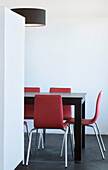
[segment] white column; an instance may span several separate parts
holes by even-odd
[[[25,30],[25,18],[19,15],[4,7],[0,7],[0,61],[0,139],[0,169],[5,170],[10,170],[15,169],[15,168],[23,159],[23,148],[24,150],[23,141],[24,141],[23,130],[24,98],[24,52]]]

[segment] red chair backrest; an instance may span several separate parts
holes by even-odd
[[[34,105],[26,105],[25,103],[24,108],[24,119],[34,119]],[[24,87],[24,92],[40,92],[40,88],[38,87]]]
[[[96,104],[96,108],[95,115],[93,119],[93,121],[94,123],[97,119],[99,115],[100,111],[100,107],[102,95],[102,91],[101,91],[98,96]]]
[[[68,106],[64,105],[63,108],[63,119],[66,120],[71,117],[72,117],[71,108],[71,106]],[[71,88],[57,88],[51,87],[50,90],[51,93],[71,93]]]
[[[50,92],[55,93],[71,93],[71,88],[59,88],[51,87],[50,90]]]
[[[24,87],[24,92],[40,92],[40,88],[38,87]]]
[[[63,112],[62,99],[60,95],[36,95],[35,97],[34,114],[34,127],[37,128],[56,129],[63,129]]]

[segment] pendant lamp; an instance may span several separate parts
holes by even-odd
[[[10,10],[14,11],[12,12],[16,12],[16,13],[21,15],[25,17],[25,26],[30,27],[45,26],[46,24],[46,18],[45,20],[46,16],[46,11],[44,9],[30,8],[15,8]]]

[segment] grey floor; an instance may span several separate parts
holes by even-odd
[[[60,150],[63,136],[61,135],[47,134],[46,137],[46,145],[44,150],[37,150],[37,147],[35,150],[35,135],[33,135],[32,146],[32,156],[30,156],[30,161],[28,166],[27,167],[22,165],[22,163],[14,170],[42,170],[40,169],[49,170],[61,170],[65,169],[64,166],[64,157],[62,158],[59,157],[60,153]],[[102,159],[98,146],[95,136],[86,136],[86,148],[82,150],[82,160],[81,162],[77,162],[75,163],[72,158],[70,146],[70,140],[68,140],[68,168],[66,169],[71,170],[69,169],[76,170],[108,170],[108,136],[103,136],[104,142],[107,150],[105,153],[106,160],[102,160]],[[25,157],[26,155],[26,149],[27,147],[25,145]],[[27,144],[27,139],[26,137],[25,143]],[[37,140],[38,142],[38,137]]]

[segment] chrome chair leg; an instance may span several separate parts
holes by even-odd
[[[66,129],[67,133],[67,147],[69,143],[70,131],[70,126],[68,125]]]
[[[28,126],[29,125],[25,124],[26,125],[26,129],[28,138],[28,143],[29,141],[29,131]],[[32,155],[32,150],[31,148],[30,154]]]
[[[65,138],[65,134],[64,133],[63,137],[61,150],[60,156],[62,159],[64,145]]]
[[[40,146],[42,135],[40,130],[39,140],[38,147],[38,151],[40,148]]]
[[[29,133],[28,126],[29,125],[25,124],[27,133],[28,139],[29,142]],[[22,163],[24,166],[25,162],[25,158],[23,158],[23,161]],[[25,155],[25,153],[23,154]],[[24,145],[25,147],[25,144]],[[25,157],[26,156],[24,156],[24,157]]]
[[[29,139],[28,151],[27,154],[26,165],[28,165],[29,158],[30,154],[31,144],[32,134],[33,130],[34,130],[36,129],[32,129],[30,132]]]
[[[62,142],[62,144],[60,156],[62,159],[64,145],[65,139],[65,134],[64,134]],[[68,135],[69,129],[68,125],[66,129],[67,133]]]
[[[44,142],[42,128],[40,131],[39,143],[38,146],[38,150],[40,149],[40,145],[42,141],[42,149],[44,149]]]
[[[42,131],[42,149],[44,149],[44,142],[43,133],[43,129]]]
[[[25,163],[25,149],[24,150],[23,154],[23,158],[22,165],[26,164]],[[24,149],[25,147],[25,145],[24,143]]]
[[[27,132],[28,138],[29,140],[29,133],[28,126],[29,125],[25,124]]]
[[[25,163],[25,162],[23,157],[22,165],[26,164]]]
[[[95,123],[97,130],[98,133],[103,147],[103,151],[105,152],[106,150],[102,137],[100,132],[98,124],[95,122]]]
[[[65,131],[65,168],[67,168],[67,131]]]
[[[38,129],[36,129],[35,138],[35,152],[36,154],[36,149],[37,139]]]
[[[27,133],[28,139],[28,143],[29,141],[29,131],[27,123],[26,126]],[[32,154],[32,149],[31,151],[31,156]]]
[[[92,127],[95,133],[96,137],[99,147],[101,154],[103,159],[105,159],[105,158],[101,144],[99,139],[98,136],[97,132],[95,127],[91,125],[87,125],[88,127]]]

